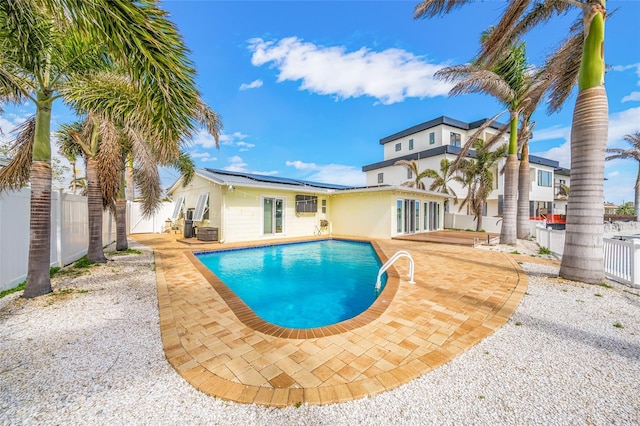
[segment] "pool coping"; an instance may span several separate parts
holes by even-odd
[[[403,277],[396,295],[385,312],[377,319],[356,329],[328,336],[305,339],[282,338],[258,332],[242,323],[188,258],[187,253],[200,250],[187,249],[171,236],[152,234],[136,234],[134,239],[154,249],[161,337],[166,359],[187,382],[205,394],[233,402],[274,407],[296,406],[300,404],[321,405],[350,401],[389,391],[443,365],[492,334],[510,319],[526,291],[528,279],[514,258],[505,253],[426,243],[386,240],[378,240],[381,249],[390,256],[397,250],[407,250],[417,259],[415,273],[416,285],[409,285]],[[361,239],[373,243],[375,239]]]
[[[300,329],[283,327],[266,321],[258,316],[239,296],[197,258],[198,254],[237,250],[241,250],[244,248],[222,248],[218,250],[190,251],[184,253],[187,257],[227,304],[242,323],[255,331],[276,337],[288,339],[306,339],[324,337],[343,333],[366,325],[378,318],[384,313],[395,296],[399,286],[399,274],[393,265],[387,269],[387,282],[382,291],[375,300],[366,310],[354,317],[328,326]],[[341,238],[328,238],[321,240],[313,240],[298,242],[286,242],[263,245],[252,245],[244,249],[323,241],[349,241],[370,243],[374,250],[380,262],[384,265],[388,258],[375,241],[371,241]]]

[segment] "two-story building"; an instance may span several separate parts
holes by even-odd
[[[362,170],[366,173],[366,186],[383,185],[398,185],[413,178],[406,167],[394,164],[400,160],[417,161],[418,170],[432,169],[440,173],[440,164],[442,159],[455,160],[462,147],[473,134],[486,123],[486,119],[468,123],[445,116],[441,116],[380,139],[380,143],[383,147],[383,161],[363,166]],[[531,167],[530,204],[530,216],[535,217],[552,213],[555,195],[554,186],[554,171],[560,164],[556,161],[531,155],[529,159]],[[504,179],[504,175],[499,173],[505,163],[506,157],[493,169],[494,179],[493,190],[489,196],[485,208],[485,216],[502,216]],[[482,132],[480,139],[487,141],[503,127],[503,123],[493,123]],[[466,196],[467,190],[458,182],[450,181],[449,185],[460,201]],[[459,203],[449,202],[445,208],[448,212],[468,214],[467,208],[461,209]],[[508,131],[496,145],[507,144],[509,139]],[[476,157],[473,150],[468,153],[469,158]],[[433,180],[428,179],[425,182],[427,189]]]

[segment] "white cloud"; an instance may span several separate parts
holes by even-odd
[[[618,145],[618,142],[622,141],[625,135],[632,134],[638,131],[638,123],[640,123],[640,107],[634,107],[609,116],[609,124],[608,145]]]
[[[623,141],[625,135],[635,133],[640,122],[640,107],[625,110],[618,113],[610,114],[607,147],[619,147],[624,148],[627,143]],[[559,161],[561,167],[570,168],[570,137],[571,127],[552,127],[552,128],[535,131],[533,136],[532,144],[538,141],[558,139],[562,139],[565,141],[560,145],[543,152],[534,153],[532,154]]]
[[[252,65],[261,66],[268,63],[279,70],[278,82],[289,81],[301,81],[300,89],[323,95],[333,95],[340,99],[344,99],[368,96],[378,99],[382,104],[392,104],[410,97],[422,98],[448,95],[451,84],[433,79],[433,74],[445,65],[441,64],[430,64],[425,59],[401,49],[389,49],[377,52],[364,47],[356,51],[348,52],[344,46],[326,47],[303,41],[295,36],[274,42],[256,38],[249,40],[249,49],[253,52]]]
[[[242,91],[257,88],[261,87],[263,84],[262,80],[258,79],[248,84],[245,83],[241,84],[240,88],[238,88]]]
[[[278,171],[251,171],[247,169],[247,165],[241,157],[237,156],[233,156],[228,159],[229,165],[222,169],[225,170],[235,172],[256,174],[263,175],[273,175],[278,174]]]
[[[302,161],[297,160],[285,162],[287,166],[300,170],[312,172],[304,178],[305,180],[323,183],[327,183],[351,186],[364,186],[366,183],[366,175],[358,168],[351,166],[335,164],[323,165],[318,165],[314,163],[306,163]]]
[[[195,152],[190,152],[189,154],[192,158],[193,159],[197,160],[200,162],[210,162],[217,161],[217,157],[212,157],[210,153],[208,152],[201,152],[193,151]]]
[[[192,140],[192,144],[200,146],[206,149],[212,148],[216,148],[216,143],[214,137],[205,130],[199,130],[194,136]]]
[[[26,121],[30,116],[22,116],[14,114],[8,114],[4,113],[0,118],[0,143],[5,144],[13,140],[16,135],[15,131],[17,127]]]
[[[293,167],[298,170],[317,170],[317,165],[314,163],[307,163],[297,160],[295,161],[286,161],[286,165],[289,166]]]
[[[255,144],[248,143],[246,142],[240,141],[236,143],[236,146],[238,146],[240,152],[244,152],[248,151],[252,148],[255,147]]]
[[[622,98],[621,102],[624,103],[624,102],[633,101],[640,101],[640,92],[631,92],[630,94]]]
[[[629,70],[635,70],[636,76],[637,74],[638,80],[637,85],[640,86],[640,62],[635,64],[627,65],[617,65],[610,68],[611,71],[623,72]],[[640,92],[634,91],[628,95],[623,97],[621,101],[622,103],[630,101],[640,101]]]
[[[614,178],[619,176],[620,174],[620,172],[616,170],[616,171],[611,172],[607,174],[607,177],[610,178]]]

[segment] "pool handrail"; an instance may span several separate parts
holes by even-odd
[[[376,290],[379,290],[381,286],[381,277],[384,272],[396,261],[401,257],[405,257],[409,259],[409,274],[408,276],[409,280],[409,284],[415,284],[414,277],[414,261],[411,255],[406,251],[402,250],[395,253],[391,258],[387,260],[379,270],[375,287]]]

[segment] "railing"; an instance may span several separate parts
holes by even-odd
[[[629,285],[633,287],[640,288],[640,243],[634,239],[624,240],[604,238],[603,241],[605,277]],[[536,239],[539,246],[547,248],[553,253],[559,256],[563,255],[565,231],[547,229],[541,226],[536,226]]]
[[[409,284],[415,284],[414,277],[414,262],[411,256],[408,252],[404,251],[397,251],[379,270],[375,286],[375,290],[379,290],[381,286],[381,277],[384,272],[396,261],[400,258],[404,257],[408,258],[410,262],[409,269]]]
[[[604,245],[604,251],[605,273],[606,277],[631,286],[640,288],[640,243],[634,239],[628,240],[607,239],[603,239]]]
[[[548,229],[542,225],[537,225],[535,234],[537,243],[540,247],[544,247],[550,250],[554,255],[562,256],[564,248],[565,231],[560,230]]]

